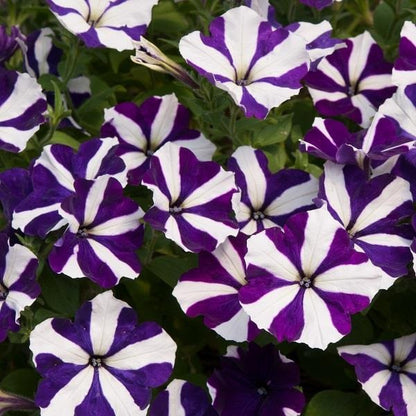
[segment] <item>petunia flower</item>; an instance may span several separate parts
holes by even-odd
[[[399,57],[395,60],[392,76],[393,83],[398,86],[406,87],[407,86],[416,83],[416,25],[409,21],[405,21],[400,34]]]
[[[311,95],[316,108],[321,114],[328,116],[342,115],[351,119],[363,127],[368,127],[372,118],[381,104],[394,93],[396,87],[392,85],[391,77],[392,65],[384,60],[382,50],[367,31],[355,37],[345,40],[346,44],[345,48],[338,49],[330,55],[322,59],[318,65],[316,70],[309,72],[305,79],[306,84]]]
[[[381,276],[369,261],[367,256],[352,249],[348,234],[324,206],[316,210],[295,214],[289,218],[282,230],[278,228],[270,228],[250,237],[248,241],[248,251],[246,257],[248,283],[239,290],[240,300],[244,309],[259,328],[265,329],[274,335],[280,343],[282,340],[302,342],[313,348],[325,349],[329,343],[337,341],[350,332],[351,328],[350,315],[366,308],[379,289]]]
[[[187,381],[178,379],[174,379],[153,401],[150,407],[149,416],[219,416],[210,403],[208,396],[203,389]]]
[[[364,172],[356,166],[345,166],[327,162],[324,166],[324,174],[321,179],[319,197],[327,202],[328,210],[343,226],[348,232],[356,250],[364,252],[374,264],[382,269],[387,275],[382,278],[381,288],[387,288],[395,282],[392,278],[407,275],[407,265],[412,259],[409,248],[413,234],[408,225],[397,226],[400,220],[413,214],[412,196],[409,182],[391,174],[380,175],[369,180]]]
[[[254,343],[250,343],[247,350],[240,347],[229,347],[225,356],[221,358],[220,365],[208,379],[209,392],[213,400],[213,406],[217,411],[219,416],[234,416],[240,414],[247,416],[296,416],[301,414],[305,401],[303,394],[297,387],[300,381],[300,373],[296,364],[281,354],[274,345],[270,344],[261,347]]]
[[[49,256],[49,264],[56,273],[63,273],[73,278],[87,277],[103,287],[108,288],[116,285],[123,276],[132,279],[137,277],[141,268],[135,250],[140,247],[143,235],[143,227],[138,220],[143,216],[143,212],[135,202],[123,196],[123,190],[121,185],[115,178],[101,177],[94,180],[76,179],[74,185],[75,193],[64,200],[61,205],[59,212],[68,225],[63,235],[55,244]]]
[[[236,237],[230,237],[217,247],[212,253],[202,252],[199,256],[199,267],[191,270],[182,275],[172,293],[176,298],[180,306],[188,316],[193,317],[200,315],[204,316],[204,323],[224,338],[238,342],[254,339],[258,334],[259,330],[241,307],[238,297],[238,292],[241,287],[246,284],[246,268],[244,257],[247,252],[247,236],[240,234]]]
[[[93,179],[102,176],[111,176],[126,185],[126,174],[124,162],[114,154],[118,145],[117,138],[109,138],[93,139],[82,143],[77,153],[69,146],[57,144],[45,146],[41,155],[33,164],[31,171],[33,190],[28,196],[15,206],[12,223],[13,228],[22,230],[27,235],[37,235],[43,238],[51,231],[57,230],[67,224],[58,211],[63,200],[74,192],[74,182],[76,178]]]
[[[104,111],[104,123],[101,130],[101,136],[116,136],[119,140],[119,145],[117,153],[124,162],[128,173],[129,183],[140,184],[143,175],[149,168],[151,158],[154,153],[167,142],[173,142],[178,145],[192,150],[199,159],[204,161],[211,160],[216,147],[198,131],[189,128],[190,115],[187,109],[179,103],[175,94],[151,97],[146,100],[138,107],[135,103],[129,102],[119,104]]]
[[[396,339],[368,345],[354,345],[339,347],[338,352],[345,361],[354,366],[356,375],[364,390],[374,402],[387,411],[392,411],[395,416],[411,416],[415,415],[416,395],[416,334],[410,334]]]
[[[180,52],[187,62],[217,87],[226,91],[230,94],[236,104],[240,106],[248,117],[265,118],[270,110],[298,93],[301,87],[301,80],[307,72],[309,65],[309,59],[304,45],[296,36],[284,29],[275,29],[253,10],[245,6],[241,6],[230,10],[213,21],[210,26],[211,37],[205,36],[200,32],[196,31],[183,37],[179,44]]]
[[[297,212],[315,207],[312,201],[317,195],[318,189],[318,181],[311,175],[303,171],[295,169],[283,169],[273,175],[269,170],[267,158],[262,151],[248,146],[240,146],[231,156],[228,166],[231,171],[235,172],[236,178],[236,183],[240,190],[240,198],[233,198],[233,206],[241,231],[246,234],[250,235],[254,233],[277,225],[282,226],[288,217]]]
[[[235,236],[239,230],[235,222],[231,217],[231,197],[237,191],[234,180],[234,174],[223,170],[217,163],[208,161],[199,161],[190,150],[168,142],[154,154],[151,160],[150,168],[143,177],[143,184],[153,191],[153,200],[154,204],[144,216],[144,220],[156,229],[165,232],[166,236],[186,251],[200,252],[201,250],[212,251],[229,236]]]
[[[176,344],[160,326],[153,322],[146,322],[138,325],[135,312],[128,304],[115,298],[110,290],[98,295],[93,299],[83,304],[77,313],[74,322],[67,319],[57,318],[47,319],[35,327],[30,336],[30,347],[35,365],[43,379],[38,386],[35,401],[40,408],[42,416],[82,416],[89,415],[112,416],[118,415],[131,416],[145,416],[151,397],[151,389],[165,383],[171,374],[175,358]]]
[[[140,4],[134,0],[103,1],[99,0],[78,0],[74,1],[69,4],[66,0],[47,0],[48,5],[53,13],[64,27],[68,30],[81,38],[88,47],[105,47],[117,49],[119,51],[132,49],[132,41],[139,40],[140,36],[144,34],[151,19],[151,14],[153,6],[158,3],[158,0],[140,0]]]
[[[3,66],[6,61],[15,53],[19,46],[19,41],[24,42],[25,38],[23,34],[22,34],[17,26],[12,26],[9,35],[6,29],[7,29],[5,25],[0,25],[0,66]]]
[[[0,342],[6,339],[8,331],[16,331],[20,328],[18,322],[21,313],[26,306],[30,306],[40,294],[40,287],[36,280],[36,271],[38,264],[36,256],[27,248],[19,244],[10,246],[8,240],[8,236],[4,234],[0,234]]]
[[[27,74],[6,70],[0,67],[0,83],[1,87],[0,96],[0,149],[12,152],[20,152],[24,150],[29,139],[39,130],[40,126],[45,120],[43,115],[47,107],[47,103],[39,84]]]

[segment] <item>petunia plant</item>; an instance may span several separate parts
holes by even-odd
[[[416,33],[413,0],[71,0],[0,0],[0,415],[62,416],[416,416],[415,351],[416,315]]]

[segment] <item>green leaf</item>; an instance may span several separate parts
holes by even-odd
[[[153,15],[151,25],[148,32],[156,31],[165,34],[174,34],[183,33],[187,31],[189,26],[187,20],[184,15],[178,12],[173,2],[160,2],[153,10]]]
[[[0,388],[8,392],[18,394],[27,397],[33,397],[37,387],[38,382],[40,377],[34,369],[26,368],[24,369],[18,369],[8,374],[0,383]]]
[[[385,414],[385,412],[379,407],[370,401],[370,399],[364,393],[360,394],[350,393],[332,390],[327,390],[319,393],[314,396],[309,403],[304,413],[304,416],[376,416]]]
[[[55,131],[53,135],[51,140],[47,143],[52,144],[61,144],[69,146],[76,150],[78,150],[80,144],[78,141],[67,134],[61,131]]]
[[[189,254],[185,257],[159,256],[153,259],[149,265],[148,264],[148,269],[171,287],[174,287],[181,275],[192,268],[197,267],[197,256]]]
[[[53,310],[65,316],[71,317],[74,316],[78,308],[80,302],[79,299],[79,280],[70,278],[64,275],[55,275],[45,267],[44,271],[41,275],[39,280],[42,288],[42,296],[48,306]]]
[[[292,114],[290,114],[281,116],[276,119],[276,124],[268,125],[262,128],[256,136],[255,134],[254,146],[262,148],[268,146],[284,142],[288,137],[292,127]]]

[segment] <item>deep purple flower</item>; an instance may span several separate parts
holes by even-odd
[[[219,416],[235,416],[239,414],[246,416],[295,416],[300,414],[304,406],[305,399],[301,391],[296,388],[300,381],[300,375],[297,365],[292,361],[281,355],[275,346],[271,344],[261,347],[254,343],[250,343],[247,350],[230,346],[226,356],[221,358],[220,368],[216,369],[208,380],[208,387],[213,400],[213,405]]]
[[[149,416],[219,416],[210,403],[208,396],[203,390],[203,389],[184,380],[175,379],[168,385],[166,389],[159,393],[152,403],[149,412]]]
[[[105,110],[104,118],[105,122],[100,132],[104,136],[117,136],[120,144],[117,153],[125,163],[128,173],[129,182],[133,184],[140,184],[143,175],[149,168],[151,158],[154,153],[167,142],[173,142],[178,145],[190,149],[201,160],[211,160],[216,147],[198,131],[189,129],[190,115],[187,109],[179,103],[174,93],[160,97],[156,96],[149,98],[142,103],[140,107],[131,102],[122,103]]]
[[[38,264],[36,257],[29,249],[19,244],[10,246],[8,242],[8,236],[4,234],[0,234],[0,342],[6,338],[8,330],[17,331],[19,327],[18,321],[21,313],[26,306],[30,306],[40,294],[40,287],[36,280],[36,271]]]
[[[140,36],[144,34],[151,19],[151,14],[153,6],[158,3],[158,0],[140,0],[140,2],[133,0],[102,1],[98,0],[73,0],[70,4],[65,0],[46,0],[51,10],[63,26],[71,32],[79,36],[85,43],[89,47],[105,47],[117,49],[119,51],[132,49],[132,40],[139,40]]]
[[[128,304],[115,298],[110,290],[99,295],[81,306],[73,322],[67,319],[57,318],[47,319],[35,327],[30,336],[30,347],[35,365],[43,378],[38,387],[35,400],[40,407],[43,416],[82,416],[89,415],[112,416],[145,416],[151,397],[151,389],[165,383],[171,374],[175,357],[176,345],[167,333],[156,323],[148,322],[138,325],[135,312]]]
[[[24,150],[28,141],[40,127],[40,124],[45,121],[44,114],[47,107],[47,103],[39,84],[27,74],[6,70],[0,67],[0,148],[7,151],[14,152],[20,152]]]
[[[87,277],[103,287],[108,288],[116,285],[123,276],[132,279],[136,278],[140,271],[141,267],[135,251],[141,245],[143,234],[143,227],[139,221],[144,213],[135,202],[123,196],[123,188],[115,178],[101,177],[93,181],[78,178],[74,183],[75,193],[64,200],[61,205],[59,212],[68,223],[68,227],[61,238],[56,242],[49,256],[49,264],[56,273],[64,273],[73,278]]]
[[[392,64],[384,60],[383,52],[368,32],[364,33],[353,38],[347,39],[345,48],[338,49],[330,55],[322,59],[318,65],[316,70],[309,72],[305,79],[306,84],[318,111],[322,114],[328,116],[344,115],[364,127],[368,127],[372,118],[381,104],[394,93],[396,88],[391,81]]]
[[[240,289],[239,295],[244,309],[259,328],[268,330],[280,341],[287,340],[307,343],[310,347],[325,349],[330,342],[335,342],[351,331],[350,315],[366,308],[380,287],[381,275],[369,261],[367,256],[352,249],[349,235],[324,207],[315,210],[296,214],[289,218],[282,231],[278,228],[271,228],[249,237],[246,258],[248,283]]]
[[[259,330],[241,307],[238,297],[238,292],[241,287],[246,284],[246,268],[244,257],[247,252],[247,238],[244,234],[240,234],[236,237],[231,237],[218,246],[212,253],[202,252],[199,256],[199,267],[191,270],[182,275],[173,292],[181,307],[188,316],[194,317],[200,315],[204,316],[204,323],[226,339],[241,342],[254,339],[258,334]]]
[[[166,236],[187,251],[199,252],[203,250],[212,251],[229,236],[236,236],[238,228],[235,222],[231,217],[231,199],[236,190],[233,173],[224,171],[218,163],[207,161],[199,161],[190,150],[168,142],[152,156],[150,168],[143,178],[143,184],[153,191],[153,200],[154,204],[146,214],[144,218],[154,228],[165,232]]]
[[[253,10],[245,6],[241,6],[230,10],[213,21],[210,26],[211,37],[207,37],[198,31],[192,32],[181,39],[179,46],[180,51],[185,60],[212,83],[230,94],[236,104],[240,106],[248,117],[265,118],[270,110],[298,93],[301,87],[301,80],[307,72],[309,65],[309,60],[304,44],[300,42],[297,36],[282,28],[276,29],[267,22]]]
[[[326,7],[330,6],[335,2],[339,2],[343,0],[298,0],[302,3],[310,7],[317,8],[315,9],[321,10]]]
[[[411,416],[415,414],[416,398],[416,333],[392,340],[368,345],[355,345],[339,347],[338,352],[348,363],[354,366],[356,375],[364,390],[374,402],[387,411],[392,411],[395,416]]]
[[[241,231],[248,235],[277,225],[282,226],[288,217],[295,213],[316,207],[312,201],[317,196],[318,188],[318,181],[311,175],[306,172],[295,169],[283,169],[273,175],[269,170],[267,158],[262,151],[248,146],[241,146],[235,151],[230,159],[228,167],[236,174],[236,183],[240,191],[240,198],[233,198],[233,206]]]

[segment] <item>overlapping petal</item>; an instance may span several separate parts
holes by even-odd
[[[189,149],[179,147],[172,143],[167,143],[155,153],[151,161],[150,170],[143,176],[143,184],[153,191],[153,206],[146,214],[144,219],[157,229],[165,232],[166,236],[174,241],[186,251],[200,252],[201,250],[212,251],[229,236],[235,236],[238,231],[237,225],[231,218],[231,197],[237,191],[234,180],[234,174],[223,170],[219,164],[207,161],[199,161]]]
[[[40,287],[36,281],[36,271],[38,263],[36,256],[27,248],[19,244],[9,245],[7,234],[0,234],[0,341],[6,339],[8,330],[15,331],[19,329],[18,321],[21,313],[26,306],[30,306],[40,294]]]
[[[254,322],[261,328],[267,329],[280,341],[285,340],[303,342],[314,348],[325,349],[330,342],[335,342],[351,330],[350,315],[366,308],[379,288],[381,276],[368,260],[367,256],[352,250],[348,234],[323,206],[316,210],[296,214],[289,218],[282,231],[277,228],[271,228],[250,237],[246,256],[248,284],[240,288],[240,297],[243,307]]]
[[[123,196],[123,191],[121,185],[115,178],[101,177],[93,181],[78,179],[74,182],[75,194],[65,199],[62,203],[59,212],[63,219],[68,223],[68,227],[61,239],[56,243],[49,256],[49,262],[53,270],[58,273],[64,273],[70,277],[77,278],[86,276],[103,287],[108,288],[117,284],[121,277],[136,278],[140,271],[140,263],[134,251],[141,245],[143,234],[143,228],[139,221],[144,213],[135,202]]]
[[[145,415],[151,396],[151,389],[164,383],[170,375],[175,358],[176,345],[166,332],[155,323],[149,322],[138,325],[134,311],[124,302],[114,298],[110,290],[84,304],[78,312],[74,322],[58,318],[48,319],[37,326],[31,333],[30,346],[37,369],[44,378],[39,385],[35,402],[41,407],[43,415],[56,415],[56,411],[64,416],[75,415],[96,414],[114,416],[122,414],[128,416]]]
[[[76,0],[70,4],[64,0],[48,0],[49,7],[64,27],[81,38],[88,47],[105,47],[117,49],[119,51],[132,49],[132,40],[139,40],[140,36],[144,34],[151,19],[151,14],[153,6],[157,4],[159,0],[141,0],[139,5],[135,0],[99,1],[101,0]]]
[[[75,155],[73,149],[68,146],[58,144],[45,146],[41,156],[34,162],[31,174],[33,186],[33,191],[19,204],[15,208],[12,225],[16,229],[20,228],[25,234],[44,236],[51,231],[61,228],[67,223],[58,212],[60,205],[64,199],[74,193],[74,182],[76,178],[93,179],[102,176],[111,176],[117,179],[124,185],[126,184],[126,175],[124,162],[114,154],[119,143],[116,138],[104,138],[100,139],[93,139],[82,144]]]
[[[28,141],[38,130],[40,126],[45,120],[44,114],[48,105],[39,84],[27,74],[6,70],[0,67],[0,149],[12,152],[20,152],[24,150]]]
[[[305,80],[317,110],[324,115],[329,116],[344,115],[364,127],[368,127],[372,118],[381,104],[394,93],[396,87],[392,85],[391,77],[392,65],[384,60],[382,50],[367,31],[360,35],[346,40],[346,47],[338,50],[322,59],[316,70],[308,73]]]
[[[414,84],[416,83],[416,28],[415,24],[409,21],[405,21],[400,34],[399,55],[395,62],[392,77],[394,84],[403,87]]]
[[[321,184],[321,188],[319,196],[327,202],[329,211],[346,229],[355,245],[365,252],[373,263],[384,270],[387,274],[393,277],[401,276],[407,274],[407,265],[411,260],[411,255],[409,249],[412,237],[412,232],[408,225],[398,225],[399,220],[413,213],[412,196],[409,183],[405,180],[390,174],[380,175],[368,181],[362,170],[354,166],[337,165],[331,162],[327,162]],[[383,279],[382,287],[385,288],[393,284],[394,280],[387,277]]]
[[[254,233],[277,225],[282,226],[288,217],[294,213],[313,208],[315,204],[311,201],[317,196],[318,188],[318,181],[311,175],[303,171],[295,169],[283,169],[272,175],[268,168],[268,162],[264,153],[249,146],[241,146],[234,152],[229,162],[229,169],[236,173],[236,183],[240,190],[241,197],[233,200],[233,207],[242,232],[249,235]]]
[[[139,184],[144,173],[148,170],[151,156],[167,142],[173,142],[178,145],[190,149],[201,160],[210,160],[215,150],[215,146],[198,131],[189,129],[190,116],[188,110],[179,103],[174,93],[160,97],[156,96],[148,99],[139,107],[133,103],[126,102],[105,110],[104,118],[105,122],[101,130],[103,136],[117,136],[120,143],[118,154],[125,163],[128,171],[129,183]]]
[[[196,386],[191,383],[184,380],[174,379],[167,387],[165,390],[158,394],[152,403],[149,412],[149,416],[217,416],[217,413],[211,405],[208,397],[202,388]]]
[[[183,275],[174,289],[173,294],[177,299],[181,307],[188,316],[194,317],[200,315],[204,316],[204,323],[226,339],[241,342],[254,339],[259,330],[242,309],[238,299],[238,292],[241,287],[246,284],[246,269],[244,258],[247,251],[246,243],[247,237],[240,233],[236,238],[231,237],[218,246],[212,253],[202,252],[199,257],[199,267],[191,270]]]
[[[216,86],[228,92],[236,103],[243,109],[247,117],[254,116],[258,118],[265,118],[272,107],[276,107],[297,93],[301,86],[300,81],[307,72],[309,65],[309,59],[304,45],[298,42],[298,38],[284,29],[275,29],[253,10],[245,6],[241,6],[230,10],[213,21],[210,26],[211,37],[207,37],[196,31],[182,38],[179,45],[180,51],[187,62]]]

